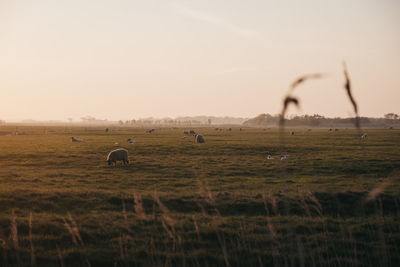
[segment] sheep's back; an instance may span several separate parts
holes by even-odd
[[[127,160],[128,158],[128,152],[127,150],[123,148],[119,148],[119,149],[114,150],[110,152],[107,158],[107,160],[117,161],[120,160]]]

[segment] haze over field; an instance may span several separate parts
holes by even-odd
[[[280,110],[281,99],[291,81],[299,75],[317,71],[329,74],[326,79],[311,82],[296,91],[302,102],[300,113],[317,113],[327,116],[353,116],[352,108],[343,89],[342,60],[346,60],[352,80],[354,95],[360,105],[360,116],[380,116],[389,112],[399,113],[400,85],[400,37],[398,30],[400,23],[400,2],[395,0],[313,1],[118,1],[36,1],[0,0],[0,119],[11,120],[31,119],[50,120],[72,118],[77,120],[85,115],[114,120],[148,117],[167,117],[203,115],[253,117],[261,113],[277,114]]]

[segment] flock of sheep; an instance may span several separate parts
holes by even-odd
[[[363,133],[361,136],[361,139],[366,139],[368,138],[368,134],[367,133]],[[330,132],[337,132],[340,130],[336,128],[334,129],[330,128],[329,131]],[[295,131],[290,131],[289,134],[293,136],[294,134],[295,136]],[[308,129],[308,131],[312,131],[312,129]],[[304,132],[302,132],[302,135],[304,135]]]
[[[115,167],[117,162],[118,161],[122,161],[123,165],[129,164],[128,152],[129,151],[123,148],[117,148],[119,149],[112,150],[108,155],[106,159],[108,165],[112,165],[114,163]],[[202,135],[198,134],[193,130],[189,130],[191,131],[184,131],[184,134],[191,135],[193,135],[196,143],[206,143],[205,139]],[[73,137],[71,137],[71,141],[74,142],[84,142],[84,140]],[[136,143],[133,139],[129,138],[128,137],[127,142],[131,144],[135,144]],[[145,131],[146,133],[150,133],[150,134],[156,130],[154,129],[150,129]],[[109,128],[105,128],[105,132],[109,132]],[[186,138],[186,136],[183,137]]]
[[[119,148],[111,151],[108,155],[106,160],[109,166],[113,164],[116,165],[117,161],[122,161],[124,165],[129,164],[128,154],[128,150],[123,148]],[[202,134],[198,134],[193,130],[186,131],[186,130],[182,133],[184,134],[183,138],[187,138],[187,134],[188,135],[194,136],[196,143],[205,143],[206,141]],[[73,137],[71,137],[71,142],[84,142],[84,140]],[[289,155],[285,154],[280,157],[280,160],[286,160]],[[127,142],[131,144],[137,143],[132,139],[128,137]],[[363,139],[367,139],[369,134],[365,133],[360,137]],[[144,132],[152,134],[151,133],[155,131],[155,129],[149,129]],[[268,160],[273,160],[274,158],[272,155],[268,154],[267,157]],[[330,132],[335,131],[336,133],[340,129],[334,129],[330,128],[329,130]],[[289,131],[290,135],[295,135],[295,131]],[[215,130],[219,131],[223,129],[217,128]],[[227,131],[233,131],[230,127]],[[110,129],[106,128],[106,133]],[[308,131],[312,131],[309,128]],[[242,128],[239,129],[242,131]],[[117,144],[119,143],[114,143]]]

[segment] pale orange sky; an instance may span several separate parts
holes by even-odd
[[[327,79],[310,82],[298,88],[295,94],[301,98],[301,114],[321,114],[327,116],[352,116],[352,108],[343,89],[342,61],[346,60],[353,85],[354,95],[359,104],[361,116],[379,116],[391,112],[400,113],[400,0],[346,0],[326,1],[315,0],[289,1],[192,1],[106,1],[0,0],[0,119],[10,120],[33,119],[45,120],[52,119],[66,120],[69,116],[77,120],[86,115],[109,120],[187,115],[204,115],[252,117],[262,113],[277,114],[280,110],[281,100],[293,79],[303,74],[317,72],[328,73]]]

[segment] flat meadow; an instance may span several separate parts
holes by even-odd
[[[191,128],[156,127],[153,133],[145,133],[146,128],[120,127],[113,126],[105,133],[105,127],[51,126],[28,126],[18,125],[19,135],[11,135],[16,126],[0,126],[0,266],[400,266],[400,130],[396,129],[341,129],[335,132],[327,129],[285,128],[282,143],[278,129],[244,128],[223,126],[196,128],[192,128],[206,138],[206,144],[195,144],[193,136],[184,137],[183,131]],[[130,164],[125,166],[120,162],[115,166],[107,166],[106,159],[108,152],[121,146],[129,151]],[[368,133],[368,139],[359,138],[363,132]],[[72,136],[85,142],[71,142]],[[127,143],[128,138],[135,140],[134,144]],[[287,160],[280,160],[282,155],[288,155]]]

